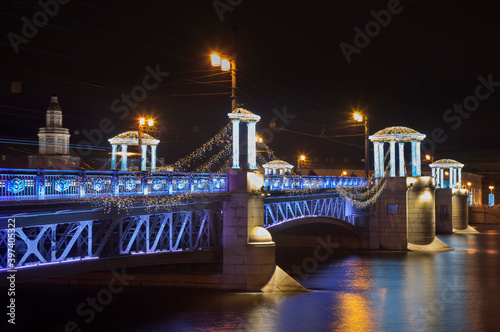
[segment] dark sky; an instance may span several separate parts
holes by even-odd
[[[475,94],[479,76],[500,82],[498,1],[408,1],[326,1],[231,1],[235,6],[220,19],[212,0],[184,1],[114,1],[72,0],[60,7],[55,16],[15,52],[8,37],[9,33],[23,36],[23,15],[31,21],[41,7],[34,1],[1,0],[0,105],[2,138],[36,140],[37,129],[44,125],[44,115],[52,93],[57,92],[63,110],[65,127],[81,132],[72,136],[72,144],[80,144],[85,138],[81,131],[97,129],[102,118],[110,118],[115,129],[97,140],[100,146],[109,147],[107,139],[123,131],[134,129],[139,114],[153,114],[159,124],[171,131],[178,131],[178,143],[172,134],[163,137],[159,155],[170,163],[204,142],[226,124],[231,102],[227,94],[185,96],[185,94],[229,93],[230,83],[192,84],[196,81],[227,81],[230,76],[210,67],[209,55],[214,49],[229,55],[234,49],[234,26],[238,27],[238,79],[241,103],[251,111],[262,116],[259,129],[269,128],[274,108],[296,115],[284,128],[297,132],[329,136],[358,133],[362,130],[335,130],[344,121],[351,119],[351,108],[360,107],[368,112],[371,133],[389,126],[400,125],[410,127],[428,135],[437,127],[446,133],[447,139],[435,145],[441,150],[499,148],[498,110],[500,91],[495,91],[481,101],[475,112],[448,113],[463,120],[444,121],[446,110]],[[340,142],[283,131],[275,133],[268,145],[282,157],[293,162],[299,152],[306,152],[312,157],[342,157],[363,158],[363,149],[345,143],[363,146],[362,137],[338,138]],[[124,120],[111,110],[113,101],[142,83],[147,66],[171,73]],[[392,14],[390,22],[373,33],[370,41],[347,61],[338,45],[343,42],[354,45],[355,27],[365,30],[366,24],[374,19],[371,11],[387,10],[388,6],[398,13]],[[12,81],[22,81],[22,93],[12,94],[9,87]],[[15,146],[26,152],[35,146]],[[193,126],[199,126],[199,132],[193,134]],[[278,119],[276,125],[286,125]]]

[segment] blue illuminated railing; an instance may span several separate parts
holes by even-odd
[[[66,199],[74,199],[101,196],[123,196],[136,195],[194,193],[208,193],[227,192],[229,188],[227,174],[219,174],[175,173],[156,173],[109,171],[80,171],[58,170],[8,169],[0,169],[0,201],[37,200]]]
[[[271,191],[280,191],[300,189],[309,189],[313,190],[318,189],[331,189],[342,188],[363,187],[367,187],[366,178],[362,177],[348,177],[326,176],[305,176],[283,175],[266,175],[264,181],[264,186]]]

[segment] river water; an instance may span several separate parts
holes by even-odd
[[[75,308],[89,296],[94,296],[99,289],[62,290],[58,287],[19,285],[17,324],[18,329],[34,331],[63,331],[67,322],[72,321],[84,331],[328,331],[500,331],[500,226],[478,226],[479,235],[456,235],[438,236],[455,251],[434,254],[410,252],[364,252],[336,253],[309,275],[298,281],[312,292],[298,295],[246,294],[143,288],[125,288],[88,323],[75,313]],[[284,270],[301,262],[301,257],[282,263]]]

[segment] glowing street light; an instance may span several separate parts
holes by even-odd
[[[490,192],[490,194],[493,194],[494,186],[489,186]]]
[[[148,126],[153,127],[154,122],[153,119],[148,119]]]
[[[227,56],[221,56],[216,53],[212,53],[210,57],[211,57],[211,62],[212,66],[216,67],[220,67],[222,71],[227,72],[231,71],[232,85],[231,101],[232,100],[231,110],[237,109],[237,88],[236,73],[237,71],[236,66],[236,62],[235,58],[225,57]]]
[[[139,123],[141,126],[145,125],[145,119],[144,118],[140,118]]]
[[[431,160],[431,156],[427,154],[426,153],[425,158],[426,160],[430,161]]]
[[[219,55],[215,53],[212,53],[211,56],[211,60],[212,66],[217,67],[221,65],[221,59]]]
[[[368,141],[369,133],[369,129],[368,120],[366,115],[362,115],[359,111],[355,111],[353,115],[354,120],[358,122],[364,122],[365,136],[365,175],[368,180],[369,176],[369,153],[368,149],[369,145]]]
[[[353,116],[354,116],[354,120],[358,122],[362,122],[363,121],[363,117],[359,112],[355,112]]]
[[[297,168],[300,168],[301,166],[301,161],[303,166],[303,164],[304,164],[306,160],[306,156],[304,155],[300,155],[298,159]]]
[[[222,59],[221,62],[221,70],[224,71],[230,71],[231,67],[231,65],[230,61],[226,59]]]

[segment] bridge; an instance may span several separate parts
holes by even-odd
[[[239,108],[229,115],[233,124],[232,169],[225,173],[168,172],[80,171],[14,169],[0,169],[0,275],[19,270],[19,281],[131,266],[152,265],[217,263],[222,265],[222,276],[193,278],[181,285],[253,291],[299,290],[300,286],[275,264],[275,243],[315,246],[318,236],[333,233],[343,234],[348,240],[337,237],[330,245],[336,247],[343,244],[357,248],[397,250],[445,250],[450,249],[435,237],[437,227],[447,232],[468,231],[467,190],[460,189],[460,172],[455,172],[457,188],[436,188],[434,177],[421,176],[419,142],[426,136],[406,127],[390,127],[371,136],[375,142],[375,176],[371,178],[291,175],[284,169],[275,168],[264,175],[257,171],[258,156],[255,144],[255,124],[260,117]],[[203,147],[174,164],[178,168],[191,163],[203,151],[211,149],[229,131],[227,126]],[[247,151],[239,156],[239,121],[248,122]],[[406,176],[403,142],[411,142],[412,176]],[[199,168],[208,169],[230,151],[227,147]],[[399,143],[399,176],[396,176],[395,142]],[[390,142],[390,150],[384,157],[383,146],[384,141]],[[242,168],[238,162],[246,157],[249,161]],[[391,158],[386,168],[387,156]]]
[[[224,218],[224,202],[230,201],[231,197],[228,174],[163,173],[108,171],[78,171],[11,169],[0,169],[0,273],[14,269],[24,272],[26,279],[78,271],[83,272],[121,266],[130,266],[158,264],[158,258],[148,254],[163,254],[162,262],[209,262],[221,259]],[[266,175],[260,188],[253,189],[251,195],[258,197],[262,202],[265,213],[264,227],[271,229],[277,226],[295,222],[301,218],[323,216],[347,223],[353,222],[346,199],[339,196],[337,189],[362,187],[366,185],[366,178],[348,177],[277,175]],[[14,255],[10,255],[9,247],[15,249]]]

